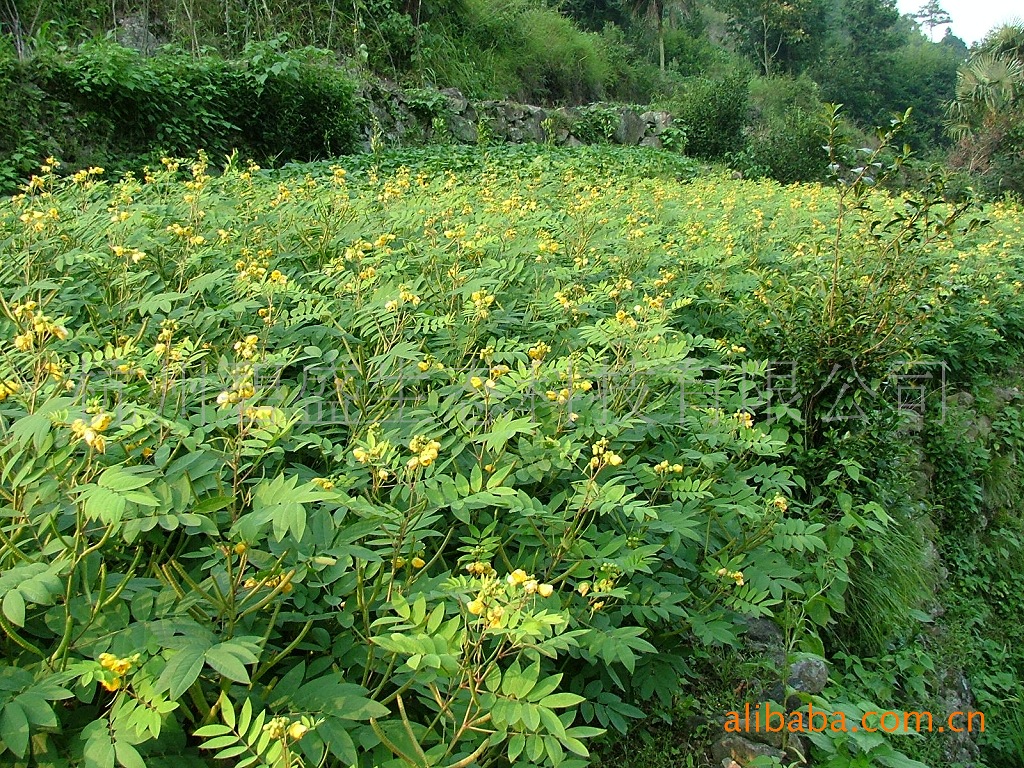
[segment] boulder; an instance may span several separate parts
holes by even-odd
[[[823,660],[815,658],[799,660],[790,666],[788,685],[799,692],[809,694],[820,694],[828,683],[828,668]]]
[[[467,119],[456,114],[448,115],[445,121],[448,131],[457,142],[465,144],[476,144],[478,140],[478,132],[476,124]]]
[[[649,147],[662,150],[663,146],[662,140],[657,136],[651,135],[643,138],[639,143],[640,146]]]
[[[618,123],[612,137],[614,142],[621,145],[634,146],[638,144],[646,132],[646,124],[635,110],[627,107],[620,110]]]
[[[642,114],[641,119],[649,126],[649,132],[658,135],[662,134],[666,129],[672,125],[673,119],[671,113],[660,111],[649,111]]]
[[[718,739],[712,746],[713,759],[720,764],[727,764],[727,760],[732,760],[744,767],[756,758],[762,756],[772,757],[782,760],[786,754],[781,750],[765,744],[755,742],[736,734],[729,734]]]
[[[447,88],[440,91],[447,99],[452,112],[458,115],[464,114],[469,106],[469,101],[458,89],[452,88]]]

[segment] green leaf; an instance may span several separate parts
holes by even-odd
[[[7,748],[20,757],[24,757],[28,747],[30,732],[28,719],[22,707],[16,701],[10,701],[0,713],[0,736]]]
[[[215,670],[224,676],[236,682],[248,684],[249,676],[244,664],[240,659],[236,651],[232,651],[232,643],[221,643],[207,650],[205,654],[206,662]]]
[[[86,740],[83,752],[84,768],[114,768],[116,757],[106,719],[91,722],[83,731],[82,735]]]
[[[139,752],[130,744],[124,741],[118,741],[114,743],[115,755],[118,763],[125,768],[146,768],[145,762]]]
[[[565,692],[548,695],[539,702],[542,706],[553,709],[570,707],[575,706],[585,700],[583,696]]]
[[[5,616],[14,624],[19,627],[23,627],[25,622],[25,616],[26,608],[24,599],[21,594],[17,589],[13,589],[4,596],[2,609]]]
[[[178,650],[167,663],[157,683],[157,692],[168,691],[168,697],[173,700],[180,698],[189,687],[195,682],[202,670],[207,649],[201,645],[194,645],[186,646]]]

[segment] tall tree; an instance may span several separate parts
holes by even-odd
[[[921,25],[928,29],[928,34],[929,40],[934,40],[934,29],[939,26],[945,24],[951,24],[952,18],[948,12],[942,8],[939,0],[927,0],[918,11],[912,15]]]
[[[799,60],[809,58],[807,53],[819,45],[824,32],[825,4],[820,0],[713,0],[712,5],[729,16],[729,30],[742,52],[751,57],[758,65],[764,75],[770,76],[780,69],[794,69]]]
[[[657,33],[659,48],[659,63],[661,72],[665,72],[665,50],[664,27],[665,0],[623,0],[624,5],[635,16],[646,19],[654,23]]]

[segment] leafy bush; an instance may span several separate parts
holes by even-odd
[[[693,156],[710,159],[720,159],[729,153],[738,151],[743,145],[742,130],[747,117],[748,101],[748,79],[746,75],[734,72],[720,78],[692,77],[684,80],[677,94],[663,105],[684,128],[687,138],[687,149]]]
[[[35,140],[40,145],[61,153],[73,166],[108,166],[114,169],[136,168],[147,159],[167,153],[190,153],[202,146],[220,155],[238,149],[258,159],[306,160],[354,151],[362,121],[354,96],[354,84],[332,64],[328,53],[309,49],[285,53],[279,40],[249,47],[241,59],[233,62],[211,56],[198,59],[169,53],[145,59],[134,51],[106,41],[89,41],[70,51],[43,50],[25,66],[5,59],[4,71],[10,73],[0,84],[11,97],[25,101],[25,95],[34,92],[35,105],[12,118],[27,138],[30,127],[47,134]]]
[[[824,107],[817,97],[817,86],[807,78],[779,78],[757,78],[751,82],[751,113],[748,124],[744,131],[746,141],[743,150],[730,154],[730,162],[750,177],[768,176],[783,183],[802,181],[820,181],[826,179],[828,159],[823,147],[826,143],[828,130]]]

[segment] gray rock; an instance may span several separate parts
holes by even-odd
[[[759,651],[781,649],[784,644],[784,634],[781,628],[771,619],[763,617],[747,619],[746,623],[747,627],[744,636],[747,644],[751,649]]]
[[[639,143],[640,146],[649,147],[662,150],[663,146],[662,140],[657,136],[651,135],[643,138]]]
[[[144,13],[137,13],[123,16],[117,20],[118,29],[115,34],[115,39],[124,46],[133,48],[144,54],[150,54],[161,45],[168,41],[153,34],[154,20]]]
[[[715,741],[712,747],[712,754],[715,761],[724,764],[729,760],[733,760],[743,766],[760,756],[776,757],[780,760],[785,757],[785,753],[774,747],[764,744],[754,742],[737,734],[729,734]]]
[[[672,125],[673,119],[671,113],[660,111],[649,111],[642,114],[641,118],[649,127],[651,132],[655,135],[659,135]]]
[[[963,712],[976,711],[975,703],[968,679],[961,669],[945,670],[941,676],[938,695],[944,718],[948,718],[953,712]],[[979,755],[979,749],[974,740],[978,732],[976,722],[974,730],[968,732],[963,715],[957,724],[963,731],[958,733],[946,728],[942,735],[944,740],[943,750],[946,760],[950,763],[972,766]]]
[[[633,146],[638,144],[646,131],[646,125],[635,110],[627,107],[620,110],[618,124],[612,137],[614,142],[622,145]]]
[[[585,144],[576,137],[570,134],[565,142],[564,141],[564,146],[571,147],[580,147]]]
[[[824,689],[828,682],[828,668],[824,661],[817,659],[803,659],[792,664],[790,668],[788,684],[798,692],[810,694],[818,694]]]
[[[440,92],[447,97],[451,110],[458,115],[462,115],[467,109],[469,105],[468,99],[458,89],[452,88],[441,89]]]
[[[446,125],[449,132],[456,141],[465,144],[476,144],[478,140],[478,130],[476,124],[456,114],[451,114],[446,119]]]

